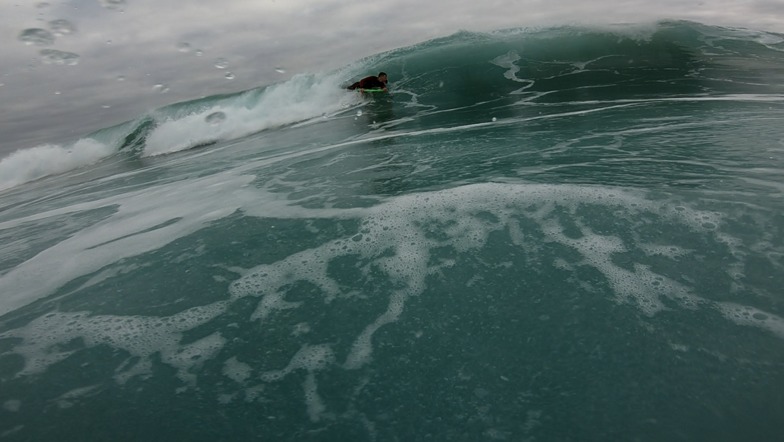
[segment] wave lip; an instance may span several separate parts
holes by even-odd
[[[134,120],[94,132],[70,145],[47,144],[19,150],[0,160],[0,191],[48,176],[60,174],[96,163],[121,151],[136,156],[148,157],[172,153],[219,142],[233,140],[266,130],[293,124],[331,114],[356,104],[359,99],[355,94],[347,93],[340,85],[344,78],[340,72],[322,75],[297,75],[288,81],[270,86],[226,95],[219,95],[166,106]]]
[[[287,81],[264,88],[245,92],[217,100],[212,103],[202,103],[196,108],[182,116],[161,115],[158,125],[149,132],[142,156],[153,156],[175,152],[220,141],[233,140],[265,130],[296,123],[341,110],[356,102],[357,98],[354,94],[348,94],[339,86],[343,79],[338,73],[321,76],[313,75],[298,75]]]

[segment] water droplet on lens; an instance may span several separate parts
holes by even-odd
[[[153,86],[153,90],[160,93],[166,93],[169,91],[169,87],[167,85],[163,84],[157,84]]]
[[[116,77],[116,81],[121,82],[126,80],[126,77],[122,75],[120,75]]]
[[[100,0],[100,2],[104,8],[111,9],[117,9],[124,5],[125,4],[125,0]]]
[[[225,74],[225,78],[229,80],[231,80],[235,79],[235,74],[232,73],[232,72],[228,72]]]
[[[191,46],[189,43],[185,42],[181,42],[177,44],[177,50],[182,53],[189,53],[191,50]]]
[[[284,74],[286,73],[286,70],[284,68],[280,67],[276,67],[275,70],[277,73]]]
[[[48,31],[44,29],[36,28],[31,28],[25,30],[20,33],[18,39],[28,45],[44,46],[53,44],[55,39],[53,34]]]
[[[205,121],[210,124],[216,125],[221,123],[225,121],[226,117],[225,113],[219,111],[209,114],[205,119]]]
[[[195,55],[199,57],[203,56],[204,52],[202,51],[204,50],[198,49],[195,51]]]
[[[223,58],[220,58],[216,60],[214,66],[219,69],[226,69],[229,65],[227,60]]]
[[[79,61],[79,55],[74,53],[50,49],[45,49],[40,51],[40,55],[42,56],[42,62],[46,64],[68,65],[71,66],[77,65]]]
[[[64,19],[57,19],[49,22],[49,26],[53,33],[58,36],[74,34],[77,30],[75,25],[69,21]]]

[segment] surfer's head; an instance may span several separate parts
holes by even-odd
[[[383,82],[385,85],[388,81],[388,78],[386,73],[384,72],[380,72],[377,77],[378,77],[379,81]]]

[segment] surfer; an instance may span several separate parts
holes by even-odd
[[[387,73],[381,72],[376,76],[369,76],[362,79],[361,80],[350,85],[347,89],[352,90],[361,89],[359,90],[368,89],[379,89],[387,91],[387,86],[388,78]]]

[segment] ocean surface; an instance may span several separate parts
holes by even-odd
[[[74,140],[20,150],[0,161],[0,439],[12,441],[74,440],[307,441],[775,441],[784,429],[784,34],[673,21],[637,26],[512,29],[486,33],[463,32],[363,59],[336,71],[302,74],[272,86],[173,104]],[[391,95],[366,97],[342,87],[381,69],[389,74]]]

